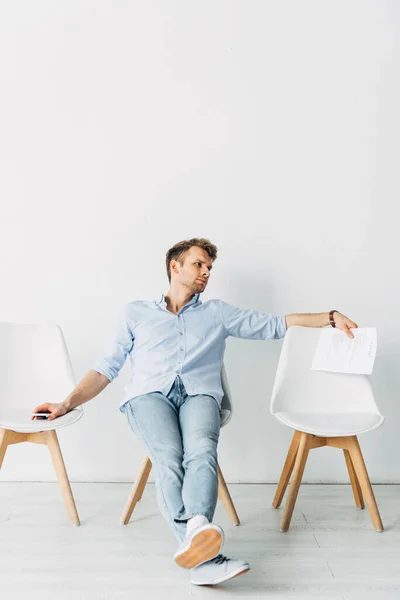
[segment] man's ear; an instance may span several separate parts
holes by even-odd
[[[179,272],[179,268],[178,261],[174,260],[171,260],[170,265],[171,273],[174,272],[176,274],[180,273]]]

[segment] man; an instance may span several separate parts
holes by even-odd
[[[283,339],[288,327],[294,325],[321,327],[332,324],[353,338],[351,330],[356,324],[340,313],[298,314],[279,316],[234,307],[220,300],[200,301],[200,294],[206,289],[218,249],[206,238],[194,238],[177,243],[166,254],[166,266],[170,287],[167,294],[158,301],[136,301],[128,303],[120,315],[107,352],[84,377],[72,393],[60,404],[42,404],[33,412],[50,411],[50,421],[95,397],[116,377],[129,353],[131,361],[131,379],[120,407],[131,427],[144,444],[155,470],[159,507],[179,542],[174,558],[179,566],[190,569],[190,581],[197,585],[220,583],[250,570],[248,562],[228,558],[220,553],[224,539],[223,530],[212,522],[216,505],[218,488],[217,449],[220,427],[220,407],[222,398],[221,371],[226,337],[231,336],[249,339]]]

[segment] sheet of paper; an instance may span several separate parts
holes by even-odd
[[[327,328],[322,330],[314,355],[311,370],[318,370],[344,373],[365,374],[371,374],[373,369],[377,348],[377,335],[376,328],[363,328],[351,329],[354,335],[353,339],[348,338],[345,333],[334,328]]]

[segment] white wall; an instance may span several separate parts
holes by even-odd
[[[381,410],[387,419],[382,429],[359,438],[373,482],[399,482],[398,453],[400,410],[400,333],[398,267],[399,227],[393,211],[399,194],[399,54],[400,12],[398,2],[377,0],[307,1],[148,1],[29,0],[0,3],[0,113],[1,283],[0,320],[23,322],[53,321],[62,325],[76,376],[79,380],[99,356],[117,311],[128,300],[155,298],[168,289],[163,260],[166,250],[179,239],[205,235],[220,247],[207,296],[276,314],[341,310],[360,325],[378,327],[379,351],[371,381]],[[275,482],[279,475],[292,433],[269,416],[269,399],[282,341],[256,342],[230,339],[226,359],[236,410],[234,419],[221,435],[220,462],[228,482]],[[114,384],[86,406],[83,420],[58,434],[72,481],[133,481],[144,453],[118,409],[129,368],[127,364]],[[45,447],[24,444],[9,448],[3,466],[1,480],[54,480],[53,471]],[[342,453],[325,448],[311,454],[305,481],[348,481]]]

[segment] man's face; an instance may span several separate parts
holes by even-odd
[[[206,288],[212,267],[212,262],[207,252],[201,248],[196,246],[193,246],[187,251],[182,259],[183,263],[182,264],[177,261],[173,261],[171,267],[175,266],[174,272],[177,273],[179,284],[188,288],[194,294],[203,292]]]

